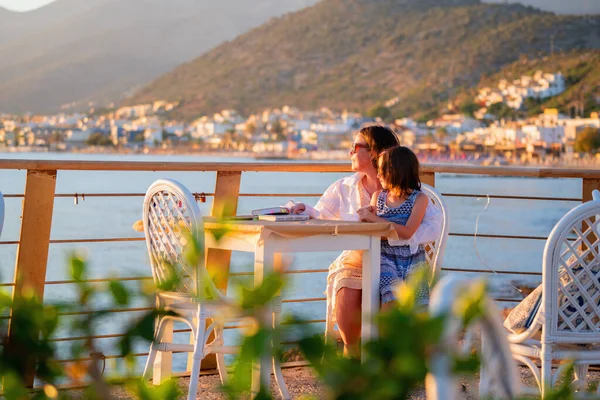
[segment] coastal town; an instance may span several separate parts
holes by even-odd
[[[415,150],[426,160],[480,163],[485,165],[528,164],[565,164],[594,165],[599,161],[595,151],[600,147],[600,92],[595,95],[596,107],[594,111],[583,110],[575,106],[566,113],[554,108],[547,108],[534,115],[515,117],[526,103],[551,98],[567,90],[565,79],[560,72],[551,73],[538,70],[531,76],[524,76],[510,82],[504,79],[497,82],[497,87],[480,87],[469,112],[461,112],[449,103],[447,109],[432,119],[392,118],[386,114],[386,107],[401,99],[392,99],[368,115],[344,111],[339,113],[328,108],[308,111],[286,105],[245,116],[235,110],[229,109],[184,122],[173,117],[179,102],[155,101],[151,103],[117,107],[113,104],[103,108],[90,107],[89,112],[63,112],[52,115],[14,115],[0,114],[0,152],[41,151],[165,153],[236,152],[257,158],[306,159],[345,157],[355,131],[365,124],[379,123],[388,125],[398,133],[403,144]],[[507,118],[506,111],[516,111],[512,118]]]

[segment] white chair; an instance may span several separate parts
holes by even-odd
[[[0,237],[3,229],[3,226],[5,214],[5,209],[4,198],[1,192],[0,193]]]
[[[432,292],[429,307],[430,316],[446,316],[442,340],[430,356],[430,370],[426,378],[426,387],[427,399],[435,400],[440,399],[451,400],[460,399],[466,397],[460,391],[460,377],[453,372],[454,356],[470,354],[473,343],[471,341],[474,336],[475,331],[480,329],[487,334],[488,347],[494,351],[481,355],[481,362],[495,379],[489,383],[495,390],[496,398],[513,399],[519,391],[519,379],[515,363],[512,359],[499,311],[492,300],[484,296],[484,314],[466,330],[461,329],[461,316],[456,314],[455,302],[471,285],[472,281],[461,279],[456,276],[447,276],[440,280]]]
[[[218,370],[222,384],[228,381],[224,355],[238,352],[239,347],[224,345],[223,333],[225,321],[239,317],[241,307],[235,305],[216,288],[205,267],[203,253],[199,258],[196,265],[190,265],[184,254],[190,233],[200,240],[199,245],[203,246],[204,229],[202,216],[193,195],[181,184],[173,180],[162,179],[153,183],[148,190],[144,199],[143,220],[144,231],[155,284],[159,287],[176,274],[179,285],[171,291],[157,290],[157,307],[174,312],[176,316],[166,315],[157,318],[154,337],[144,371],[144,378],[149,379],[158,352],[171,352],[176,351],[193,352],[188,399],[196,399],[199,373],[202,359],[209,354],[216,354]],[[169,324],[175,321],[182,322],[189,326],[194,344],[179,344],[168,341],[165,334]],[[273,364],[275,376],[282,398],[286,399],[290,398],[282,376],[278,361],[274,357]],[[214,334],[214,340],[207,344],[210,333]],[[207,330],[207,320],[211,321]]]
[[[437,209],[440,213],[441,219],[441,224],[438,238],[434,242],[426,244],[424,247],[427,260],[431,268],[431,272],[430,283],[433,283],[434,279],[438,276],[441,268],[444,252],[449,231],[449,217],[446,204],[441,194],[436,189],[431,186],[426,184],[422,184],[421,191],[428,196],[429,200]],[[331,300],[328,296],[327,301],[325,334],[327,338],[332,338],[339,339],[339,333],[335,328],[334,314],[333,305]],[[327,289],[327,294],[331,291]]]
[[[594,192],[593,200],[580,205],[569,212],[555,225],[548,238],[544,249],[542,265],[543,280],[540,306],[531,325],[524,332],[517,334],[509,333],[508,339],[513,357],[532,371],[537,384],[535,391],[544,397],[548,388],[554,386],[557,380],[568,364],[566,360],[575,360],[575,387],[582,390],[586,385],[588,365],[600,363],[600,221],[597,217],[600,213],[600,193]],[[489,374],[483,369],[481,374],[480,391],[481,396],[489,394]],[[553,374],[553,361],[562,362],[556,369]]]
[[[203,256],[199,258],[199,265],[189,265],[184,256],[184,250],[188,244],[188,233],[202,240],[204,236],[203,222],[200,211],[193,196],[185,187],[173,180],[162,179],[153,183],[147,191],[144,202],[143,217],[144,230],[154,281],[157,286],[165,284],[175,273],[179,282],[177,287],[172,291],[157,290],[157,306],[178,315],[157,317],[155,328],[155,335],[144,371],[144,378],[149,378],[157,353],[177,351],[193,352],[193,361],[189,388],[188,399],[195,399],[201,361],[207,354],[216,353],[218,370],[222,383],[226,383],[227,375],[223,353],[234,352],[235,348],[227,348],[223,346],[224,307],[229,303],[216,288],[205,269]],[[164,336],[169,323],[174,321],[183,322],[191,328],[194,344],[178,344],[165,341]],[[210,344],[206,343],[211,332],[216,336]],[[212,323],[208,330],[206,328],[207,318],[212,318]],[[202,295],[206,300],[200,301],[199,290],[205,291]]]
[[[441,194],[436,189],[431,186],[426,184],[422,184],[421,191],[427,195],[430,201],[438,210],[441,214],[441,225],[438,239],[434,242],[425,245],[426,258],[431,268],[430,284],[439,276],[443,260],[443,257],[449,232],[449,216],[447,206]]]

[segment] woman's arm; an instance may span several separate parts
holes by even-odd
[[[306,214],[313,218],[333,220],[340,219],[340,207],[341,207],[339,186],[341,185],[341,181],[337,181],[330,186],[321,197],[314,207],[304,203],[296,203],[292,208],[292,213],[297,214]]]

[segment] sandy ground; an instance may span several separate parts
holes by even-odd
[[[312,370],[308,367],[298,367],[294,368],[288,368],[283,370],[285,380],[293,399],[319,399],[326,398],[326,394],[324,386],[317,380]],[[226,399],[226,396],[219,391],[220,382],[218,375],[207,375],[201,377],[199,381],[199,389],[197,399],[219,400]],[[462,382],[463,398],[469,400],[478,398],[478,375],[472,380]],[[115,387],[113,395],[119,399],[128,399],[133,398],[126,390],[121,387]],[[533,380],[528,372],[525,368],[521,368],[521,376],[523,384],[529,386],[533,386]],[[189,382],[189,378],[178,378],[178,384],[183,394],[182,399],[184,399],[188,389]],[[426,399],[424,388],[418,388],[410,398],[415,400]],[[590,372],[589,377],[590,381],[594,382],[598,382],[600,378],[600,372]],[[79,391],[70,391],[74,397],[83,399],[83,394]],[[272,385],[272,392],[275,398],[280,398],[277,391],[274,382]]]

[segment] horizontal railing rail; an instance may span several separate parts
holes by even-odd
[[[351,172],[351,167],[349,163],[251,163],[173,162],[144,162],[122,161],[88,161],[66,160],[0,160],[0,169],[21,170],[108,171],[138,171],[223,172]],[[540,167],[481,166],[457,164],[425,164],[421,166],[422,173],[444,173],[499,176],[509,176],[551,178],[575,178],[600,179],[600,170],[595,169]]]
[[[131,192],[127,193],[56,193],[57,171],[127,171],[216,172],[214,191],[206,192],[193,192],[197,199],[213,198],[211,215],[228,201],[234,200],[233,213],[240,198],[295,197],[319,197],[322,193],[240,193],[241,175],[248,172],[333,173],[348,173],[352,170],[348,163],[228,163],[166,162],[69,161],[37,160],[0,160],[0,170],[27,170],[25,192],[4,194],[5,198],[23,199],[23,210],[19,240],[0,240],[0,245],[19,245],[13,282],[0,283],[0,287],[13,288],[13,296],[19,296],[28,286],[43,298],[45,286],[69,285],[76,283],[71,280],[46,280],[46,268],[49,246],[57,244],[108,243],[145,241],[143,237],[119,236],[100,238],[94,237],[54,239],[50,237],[54,200],[66,198],[142,198],[146,193]],[[560,178],[576,178],[582,180],[581,195],[565,197],[561,192],[561,197],[464,193],[441,193],[447,198],[482,198],[527,201],[578,202],[590,200],[592,190],[600,187],[600,170],[538,167],[491,167],[443,164],[443,165],[422,165],[422,181],[435,187],[435,173],[479,175],[511,177]],[[461,232],[452,231],[449,236],[504,240],[547,240],[544,236],[526,235]],[[252,276],[253,272],[241,272],[229,273],[230,251],[209,250],[207,265],[218,265],[225,269],[226,276]],[[462,273],[513,275],[541,277],[541,272],[531,272],[441,267],[443,272]],[[325,297],[308,297],[282,300],[287,304],[296,304],[326,301]],[[286,272],[292,274],[326,273],[328,269],[299,269]],[[132,307],[128,309],[114,309],[115,313],[132,313],[146,311],[148,307]],[[91,337],[98,340],[122,337],[121,332],[108,333]],[[91,339],[86,337],[60,337],[52,341],[60,342]],[[152,280],[150,276],[118,278],[123,281],[137,281]],[[86,281],[90,283],[104,283],[110,281],[112,277],[99,277]],[[520,300],[504,296],[495,298],[499,302],[512,303]],[[93,311],[71,311],[63,315],[82,315]],[[216,283],[220,289],[226,290],[227,282],[223,281]],[[306,323],[323,323],[325,319],[311,319]],[[26,378],[33,384],[33,371]],[[182,328],[174,333],[186,333],[190,331]],[[236,329],[241,326],[231,325],[227,329]],[[60,360],[67,363],[76,360]],[[140,352],[137,356],[146,356]],[[118,358],[111,355],[106,358]],[[3,315],[2,319],[11,318]]]

